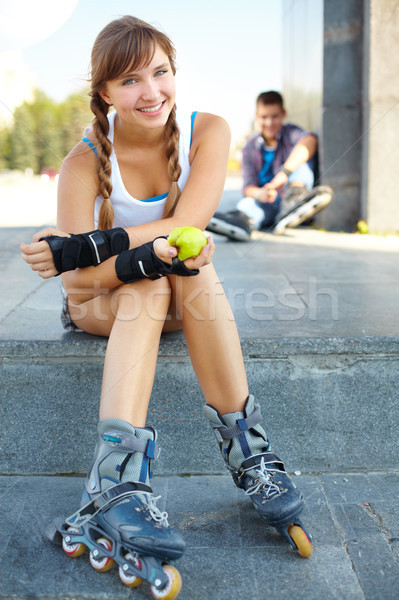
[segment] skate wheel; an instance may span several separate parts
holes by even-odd
[[[300,556],[304,558],[307,558],[311,556],[313,552],[313,548],[311,543],[308,537],[304,531],[300,526],[291,524],[288,528],[288,533],[295,545],[297,549]]]
[[[163,570],[167,574],[169,582],[162,590],[153,585],[151,587],[151,591],[154,598],[159,599],[170,600],[174,600],[179,594],[181,590],[182,586],[182,581],[181,576],[178,570],[174,567],[170,565],[164,565]]]
[[[114,560],[106,556],[101,558],[97,558],[94,554],[95,550],[90,552],[90,561],[91,565],[96,571],[101,572],[105,572],[111,569],[115,564]],[[97,540],[97,544],[101,545],[108,550],[112,550],[112,543],[106,538],[101,538]]]
[[[87,547],[84,543],[79,543],[69,544],[63,536],[62,543],[62,547],[64,551],[68,556],[73,557],[78,557],[82,555],[85,551]],[[80,530],[74,527],[69,527],[67,531],[71,533],[76,533]]]
[[[143,579],[137,576],[133,575],[129,575],[125,573],[121,565],[119,568],[119,576],[123,584],[129,587],[136,587],[140,585],[143,581]],[[136,567],[141,570],[141,563],[139,559],[135,557],[130,553],[127,553],[124,557],[127,562],[131,562]]]

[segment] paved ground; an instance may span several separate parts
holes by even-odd
[[[341,234],[302,229],[290,230],[286,236],[258,235],[248,243],[227,242],[219,236],[215,236],[217,247],[214,263],[235,314],[241,338],[282,338],[391,336],[399,334],[399,236],[385,237]],[[59,280],[44,281],[34,274],[20,258],[18,248],[21,241],[30,241],[37,227],[21,228],[0,228],[0,294],[1,298],[0,313],[1,339],[60,339],[63,333],[59,320]],[[45,316],[47,327],[42,327]]]
[[[306,508],[303,518],[313,535],[315,552],[310,559],[302,559],[270,528],[264,526],[241,490],[234,487],[229,476],[166,477],[154,479],[154,488],[161,493],[169,513],[171,523],[182,531],[188,544],[188,551],[176,565],[184,578],[181,600],[263,600],[267,599],[362,600],[397,600],[399,588],[399,473],[340,473],[298,477],[294,479],[306,495]],[[143,600],[151,597],[148,584],[130,591],[121,584],[116,569],[101,575],[92,570],[86,555],[76,559],[67,558],[60,547],[51,545],[43,536],[43,529],[51,518],[75,509],[83,483],[82,478],[48,477],[2,477],[0,481],[0,582],[0,599],[88,599],[92,600],[137,598]]]

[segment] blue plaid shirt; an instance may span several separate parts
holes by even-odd
[[[250,138],[242,150],[243,189],[250,185],[261,186],[259,179],[259,174],[263,165],[263,157],[262,148],[266,144],[260,132]],[[310,135],[317,135],[312,132],[304,130],[300,127],[293,124],[289,123],[283,125],[277,136],[277,144],[273,164],[273,176],[277,173],[289,155],[296,144],[304,137]],[[314,168],[314,157],[307,162],[313,170]]]

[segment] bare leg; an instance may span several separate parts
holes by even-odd
[[[104,366],[100,411],[100,419],[111,418],[122,419],[137,427],[144,427],[154,379],[160,338],[170,302],[171,296],[170,286],[167,278],[154,281],[145,280],[128,285],[124,285],[109,293],[101,295],[83,305],[75,306],[70,303],[71,317],[80,328],[92,334],[109,336]]]
[[[218,409],[221,414],[242,410],[248,395],[248,386],[239,338],[233,314],[212,264],[202,268],[198,276],[189,278],[177,277],[169,277],[174,296],[175,305],[182,320],[183,329],[194,370],[207,403]]]
[[[108,294],[104,294],[82,305],[76,306],[70,304],[71,316],[78,326],[87,332],[110,337],[105,360],[100,413],[100,418],[114,417],[123,419],[136,426],[144,426],[153,383],[160,337],[162,330],[170,331],[178,328],[182,324],[193,366],[206,401],[224,414],[242,410],[248,394],[248,387],[239,338],[233,314],[213,266],[202,267],[198,276],[187,278],[172,276],[155,282],[143,281],[121,287]],[[170,286],[173,292],[171,321],[165,321],[170,300]]]

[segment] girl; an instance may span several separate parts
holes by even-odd
[[[175,100],[175,50],[168,37],[153,27],[133,17],[126,16],[107,25],[96,38],[91,57],[91,108],[94,114],[93,125],[63,163],[59,179],[58,216],[57,230],[47,229],[35,235],[32,245],[21,244],[23,258],[44,280],[61,272],[66,295],[66,326],[109,338],[105,359],[98,429],[98,442],[86,482],[80,509],[66,521],[56,522],[52,537],[61,534],[65,551],[76,556],[88,545],[94,568],[107,569],[114,559],[119,564],[122,581],[131,586],[145,578],[152,583],[154,597],[175,598],[180,590],[180,577],[175,568],[160,563],[180,557],[185,547],[180,535],[168,526],[166,513],[158,511],[149,483],[150,460],[156,455],[156,431],[145,423],[154,377],[161,332],[183,329],[195,373],[207,403],[203,411],[213,427],[227,465],[237,484],[245,489],[264,518],[279,526],[294,522],[302,509],[302,500],[285,473],[281,461],[270,452],[266,435],[260,424],[260,409],[249,394],[239,339],[232,313],[211,261],[215,247],[211,238],[198,257],[179,262],[175,251],[164,238],[176,227],[193,226],[204,230],[219,202],[224,184],[230,139],[229,128],[222,118],[206,113],[193,113],[189,119],[177,114]]]

